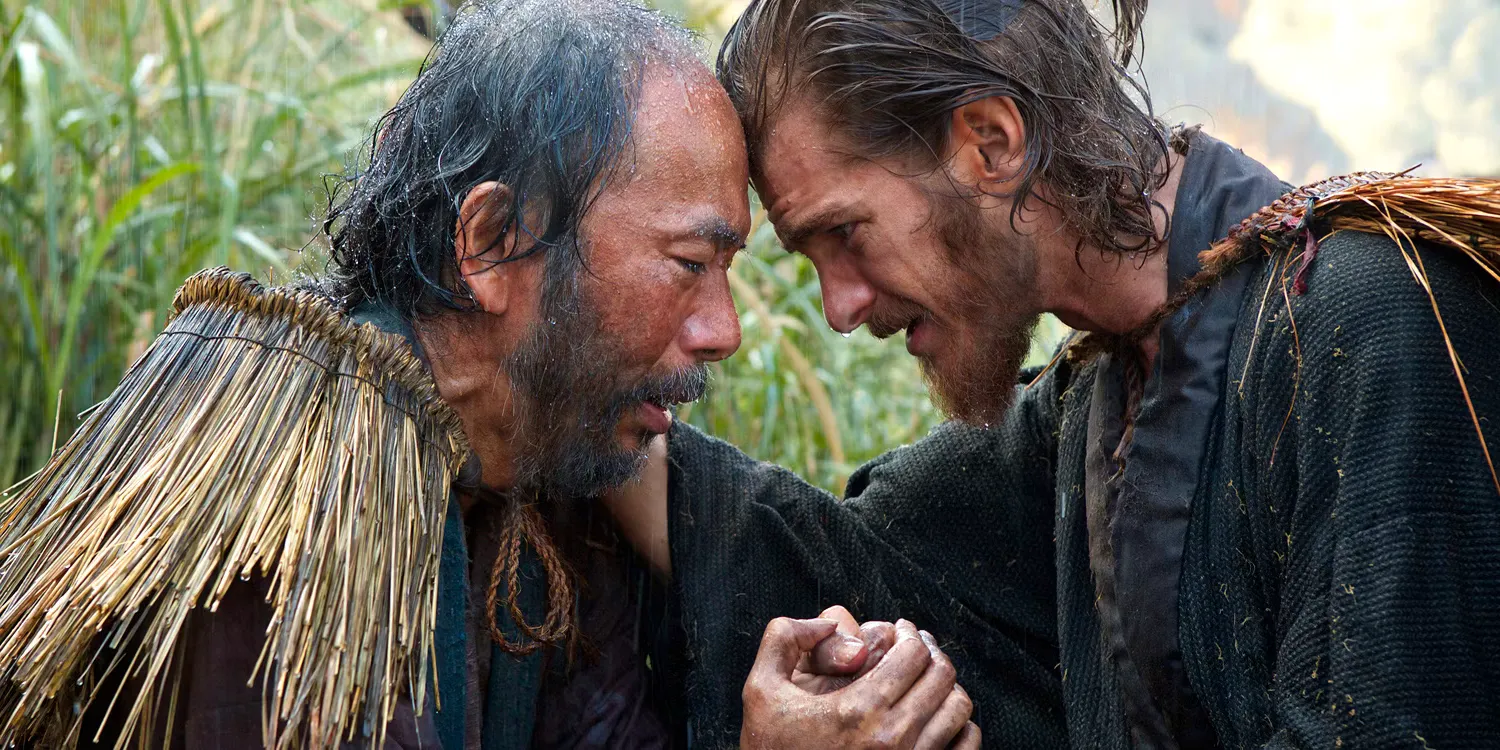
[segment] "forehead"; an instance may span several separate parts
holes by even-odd
[[[715,200],[731,195],[743,196],[748,184],[748,161],[741,127],[728,97],[706,67],[695,59],[650,63],[644,72],[630,142],[623,155],[621,170],[623,179],[615,182],[624,188],[661,197],[674,196],[680,198],[691,196]]]
[[[759,152],[756,187],[774,222],[790,214],[825,207],[829,204],[852,200],[855,196],[854,183],[865,178],[869,172],[883,171],[874,162],[852,156],[852,149],[833,132],[813,107],[801,102],[787,102],[769,124]]]

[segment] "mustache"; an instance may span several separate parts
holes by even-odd
[[[649,376],[635,387],[620,398],[620,402],[627,404],[649,402],[663,407],[697,401],[705,395],[710,377],[710,371],[706,363],[688,366],[663,375]]]
[[[883,306],[877,306],[866,321],[867,330],[878,339],[886,339],[904,330],[914,323],[930,318],[930,313],[920,305],[906,300],[895,300]]]

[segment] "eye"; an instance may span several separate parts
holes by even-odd
[[[705,264],[679,258],[678,263],[689,272],[693,274],[702,274],[706,268]]]
[[[848,222],[832,228],[829,232],[843,240],[847,240],[852,234],[857,224],[856,222]]]

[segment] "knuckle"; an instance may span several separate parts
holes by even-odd
[[[899,639],[894,647],[888,652],[888,656],[895,655],[900,661],[910,661],[915,664],[928,665],[932,660],[932,654],[921,641],[914,639]]]
[[[972,714],[973,706],[972,700],[966,693],[955,691],[950,699],[954,704],[954,711],[966,718]]]
[[[834,713],[836,721],[842,728],[854,728],[863,724],[872,709],[871,703],[865,695],[857,693],[847,696],[836,705]]]
[[[934,677],[946,683],[956,683],[957,674],[955,668],[950,661],[944,659],[935,661],[929,665],[929,669],[933,671]]]
[[[743,686],[741,694],[742,702],[747,709],[753,705],[757,705],[762,698],[762,692],[756,678],[750,678]]]
[[[764,630],[763,640],[784,640],[792,638],[794,633],[794,626],[792,620],[787,617],[777,617],[769,622]]]

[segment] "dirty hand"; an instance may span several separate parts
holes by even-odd
[[[836,633],[819,642],[812,651],[803,654],[792,676],[792,681],[810,693],[822,694],[845,686],[874,667],[895,643],[896,632],[894,623],[879,621],[869,621],[861,625],[845,607],[836,605],[825,609],[817,618],[837,622]]]
[[[822,747],[916,748],[938,750],[948,747],[974,748],[979,746],[979,729],[967,720],[973,708],[967,695],[957,684],[954,668],[929,634],[919,631],[909,622],[869,624],[870,645],[854,634],[861,631],[840,607],[835,619],[795,620],[781,617],[767,625],[757,657],[743,691],[744,715],[740,745],[747,748]]]

